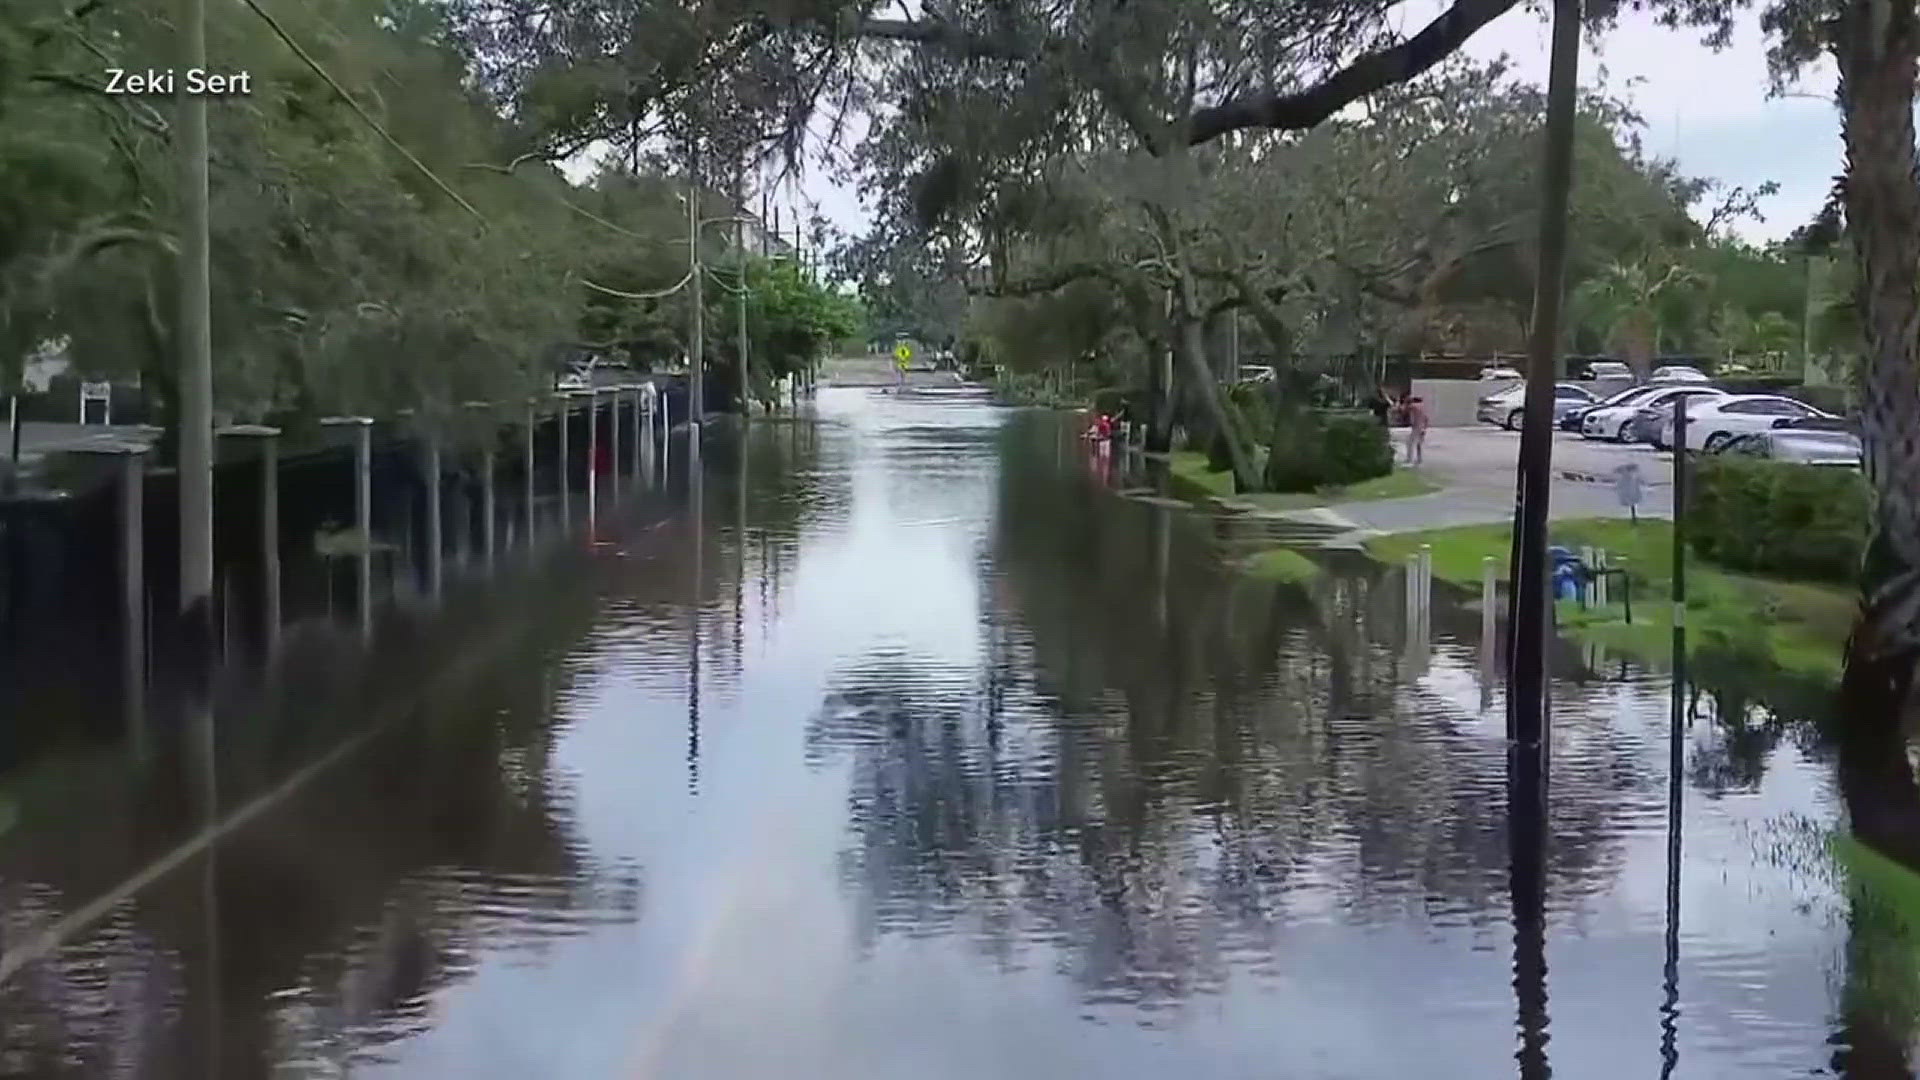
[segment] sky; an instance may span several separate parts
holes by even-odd
[[[1751,188],[1770,180],[1781,185],[1778,194],[1762,201],[1763,222],[1744,222],[1735,230],[1754,243],[1782,238],[1816,214],[1841,166],[1838,116],[1832,104],[1834,77],[1829,65],[1808,71],[1791,96],[1769,98],[1764,43],[1755,14],[1746,13],[1730,46],[1719,53],[1706,48],[1695,31],[1662,29],[1644,14],[1627,12],[1614,32],[1586,42],[1580,66],[1580,82],[1631,102],[1647,123],[1641,135],[1649,154],[1676,159],[1684,173]],[[1509,56],[1517,78],[1543,85],[1547,78],[1548,24],[1544,15],[1517,8],[1480,30],[1462,51],[1479,60]],[[822,170],[812,169],[796,191],[779,198],[787,221],[795,202],[811,206],[843,232],[864,232],[869,218],[853,190],[833,183]],[[1441,0],[1416,0],[1403,6],[1407,29],[1413,30],[1445,6]]]

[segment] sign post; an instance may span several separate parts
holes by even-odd
[[[1621,505],[1629,509],[1631,518],[1637,525],[1637,507],[1642,499],[1642,482],[1639,467],[1634,463],[1625,463],[1614,469],[1616,494]]]
[[[904,388],[905,376],[910,367],[913,354],[912,346],[904,341],[897,344],[893,351],[899,375],[899,384]]]

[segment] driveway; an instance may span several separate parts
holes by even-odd
[[[1409,498],[1340,504],[1315,513],[1320,520],[1362,532],[1400,532],[1509,521],[1514,513],[1519,434],[1489,427],[1472,428],[1434,428],[1429,433],[1422,471],[1443,486],[1437,493]],[[1554,474],[1549,514],[1554,518],[1627,516],[1615,493],[1613,471],[1624,463],[1639,465],[1643,482],[1641,516],[1671,517],[1671,456],[1645,447],[1587,441],[1575,434],[1555,431],[1552,462]],[[1405,433],[1395,431],[1397,444]]]

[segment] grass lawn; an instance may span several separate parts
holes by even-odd
[[[1440,485],[1424,474],[1413,469],[1397,468],[1387,475],[1344,486],[1330,486],[1313,492],[1287,493],[1260,492],[1234,496],[1234,501],[1265,510],[1292,510],[1354,502],[1413,497],[1439,491]]]
[[[1230,470],[1214,471],[1209,469],[1207,454],[1196,451],[1175,451],[1169,457],[1169,467],[1175,495],[1182,497],[1229,496],[1234,494],[1235,482]]]
[[[1851,591],[1827,585],[1796,582],[1727,571],[1689,555],[1687,566],[1689,651],[1710,646],[1763,654],[1785,670],[1837,678],[1843,646],[1858,603]],[[1627,624],[1621,604],[1584,610],[1575,602],[1561,601],[1556,609],[1561,627],[1576,635],[1658,662],[1670,659],[1673,610],[1670,601],[1673,546],[1671,523],[1657,520],[1587,519],[1552,523],[1550,542],[1576,548],[1589,545],[1606,550],[1611,564],[1629,569],[1635,622]],[[1423,544],[1431,545],[1434,577],[1477,589],[1484,557],[1494,556],[1497,579],[1506,580],[1511,528],[1503,523],[1378,537],[1368,543],[1370,553],[1384,561],[1401,564]]]
[[[1344,486],[1329,486],[1313,492],[1236,494],[1236,485],[1231,471],[1210,471],[1206,454],[1196,451],[1177,451],[1168,458],[1176,495],[1189,498],[1217,496],[1260,510],[1295,510],[1351,502],[1410,497],[1427,494],[1439,489],[1439,485],[1424,474],[1414,470],[1397,468],[1387,475]]]
[[[1321,566],[1299,551],[1289,548],[1275,548],[1257,554],[1241,564],[1242,573],[1256,579],[1300,584],[1313,580],[1321,573]]]

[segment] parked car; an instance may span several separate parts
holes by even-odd
[[[1629,380],[1633,378],[1631,368],[1625,363],[1610,361],[1598,361],[1587,364],[1582,370],[1582,377],[1589,381],[1602,381]]]
[[[1518,429],[1524,416],[1525,384],[1480,397],[1475,415],[1478,420],[1514,430]],[[1556,383],[1555,388],[1554,416],[1557,424],[1566,411],[1590,406],[1598,400],[1589,390],[1571,383]]]
[[[1519,370],[1509,367],[1489,367],[1481,370],[1479,377],[1480,381],[1523,381],[1524,377]]]
[[[1798,421],[1814,418],[1828,420],[1840,419],[1797,400],[1779,395],[1723,395],[1713,400],[1689,405],[1688,413],[1687,445],[1691,449],[1713,450],[1737,435],[1755,434],[1772,430],[1781,420]],[[1669,445],[1673,440],[1674,418],[1670,415],[1665,419],[1664,436]]]
[[[1625,442],[1636,441],[1634,423],[1642,409],[1656,409],[1681,394],[1722,394],[1726,392],[1714,388],[1690,385],[1645,386],[1646,394],[1623,404],[1592,410],[1582,420],[1581,432],[1584,437]]]
[[[1675,403],[1683,399],[1691,401],[1725,395],[1725,391],[1710,387],[1681,384],[1671,396],[1656,403],[1650,398],[1649,403],[1636,412],[1630,435],[1630,441],[1649,445],[1663,451],[1672,449],[1671,434]],[[1690,416],[1701,406],[1689,404]]]
[[[1709,377],[1694,367],[1687,365],[1670,365],[1657,368],[1652,372],[1649,382],[1681,383],[1703,383],[1711,381]]]
[[[1860,469],[1863,461],[1863,448],[1859,438],[1846,431],[1784,429],[1738,435],[1719,444],[1714,453],[1812,465]]]
[[[1241,383],[1264,383],[1273,381],[1276,376],[1275,370],[1272,366],[1262,365],[1241,365],[1238,372],[1238,378]]]
[[[1562,430],[1577,432],[1582,431],[1583,422],[1587,414],[1598,409],[1629,405],[1655,392],[1659,387],[1648,385],[1627,388],[1587,406],[1570,408],[1560,415],[1559,426]]]
[[[1593,405],[1580,409],[1569,410],[1562,420],[1562,429],[1578,432],[1582,431],[1584,422],[1587,415],[1598,410],[1634,405],[1661,388],[1653,385],[1640,385],[1625,388],[1597,401]]]
[[[1776,430],[1843,431],[1859,436],[1860,432],[1857,420],[1820,413],[1816,415],[1776,419],[1771,427]]]

